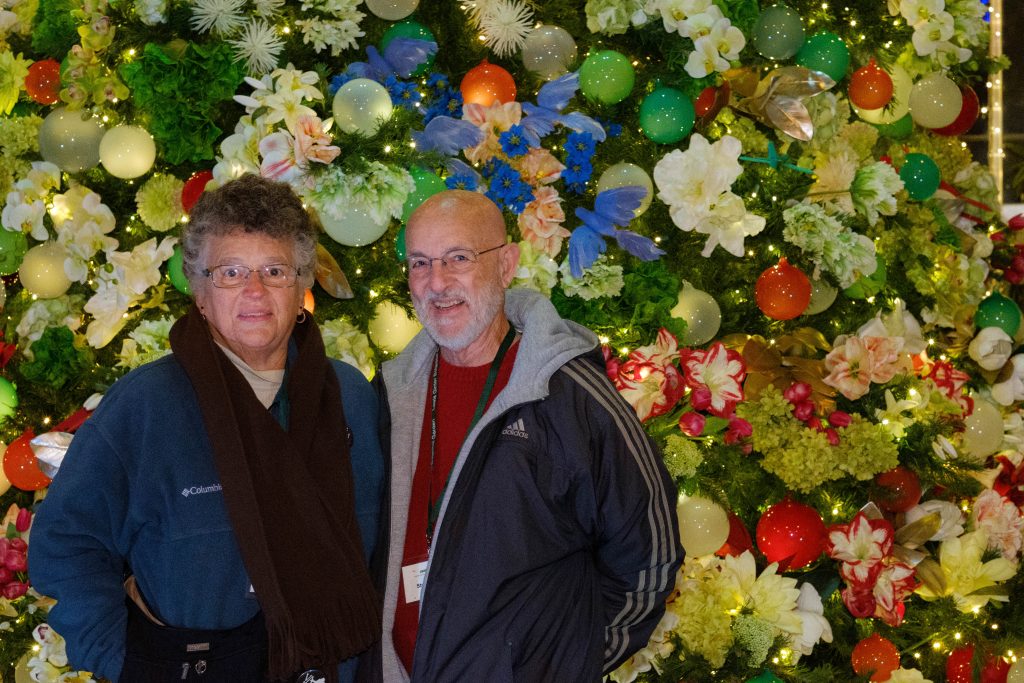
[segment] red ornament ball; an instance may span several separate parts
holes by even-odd
[[[874,110],[885,106],[893,97],[893,84],[891,76],[877,65],[873,57],[868,64],[855,71],[850,78],[848,93],[851,102],[862,109]]]
[[[1008,676],[1011,666],[1011,662],[1000,657],[991,657],[984,665],[981,672],[981,683],[1007,683]]]
[[[948,683],[973,683],[973,671],[972,662],[974,653],[974,649],[973,645],[965,645],[953,650],[947,660],[946,665],[946,676]]]
[[[820,515],[814,508],[794,501],[787,496],[780,502],[772,506],[761,516],[756,528],[757,547],[770,562],[778,562],[781,570],[802,568],[815,560],[822,554],[826,539],[826,528]]]
[[[478,65],[467,72],[460,84],[460,90],[463,96],[464,104],[476,103],[488,108],[496,101],[503,104],[515,101],[517,91],[515,82],[511,74],[502,67],[490,63],[485,59]]]
[[[876,633],[864,638],[855,646],[851,655],[851,661],[854,672],[861,676],[870,676],[870,681],[887,681],[891,676],[892,672],[900,667],[900,656],[896,647],[892,642]]]
[[[742,520],[733,512],[727,511],[729,522],[729,532],[726,541],[723,545],[715,554],[721,556],[739,556],[744,552],[753,549],[753,541]]]
[[[30,428],[10,443],[3,455],[3,468],[4,474],[13,486],[24,491],[34,491],[44,488],[50,484],[51,479],[42,472],[38,465],[37,459],[30,445],[30,441],[36,436]]]
[[[920,500],[922,493],[920,482],[916,473],[905,467],[899,466],[875,476],[872,494],[872,499],[879,507],[888,512],[904,512],[915,506]]]
[[[811,284],[805,273],[790,264],[784,256],[778,264],[767,269],[759,276],[755,286],[755,297],[758,306],[766,316],[778,320],[789,320],[802,314],[809,304],[811,295]]]
[[[969,85],[961,86],[962,102],[961,111],[953,122],[943,128],[932,129],[933,133],[948,136],[960,136],[969,131],[977,120],[980,112],[980,103],[977,94]]]
[[[35,62],[29,68],[25,80],[25,89],[31,99],[40,104],[51,105],[59,102],[60,80],[60,64],[52,58]]]
[[[181,199],[183,208],[186,213],[189,213],[205,189],[208,182],[213,179],[213,173],[209,170],[204,170],[193,173],[184,184]]]

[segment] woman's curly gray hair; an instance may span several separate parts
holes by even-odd
[[[182,229],[181,240],[184,273],[194,291],[201,282],[206,264],[198,262],[209,239],[237,233],[265,235],[276,240],[290,240],[294,243],[295,267],[299,269],[298,283],[307,288],[313,283],[316,259],[317,229],[315,223],[289,185],[251,174],[247,174],[216,189],[203,193],[192,209],[189,220]]]

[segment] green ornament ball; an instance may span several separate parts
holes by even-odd
[[[635,79],[635,71],[628,57],[614,50],[607,50],[588,55],[579,70],[579,79],[580,89],[587,98],[603,104],[614,104],[622,101],[631,93]]]
[[[669,87],[659,87],[643,99],[639,113],[639,123],[644,134],[653,141],[660,144],[673,144],[685,138],[692,130],[695,120],[695,108],[689,97],[679,90]]]
[[[15,385],[5,378],[0,378],[0,417],[9,417],[13,415],[15,409],[19,403]]]
[[[413,167],[410,171],[415,187],[408,195],[403,205],[401,218],[403,223],[407,221],[412,212],[431,196],[446,189],[444,181],[432,171],[419,167]]]
[[[407,253],[406,246],[406,229],[403,224],[398,230],[395,241],[395,253],[397,261],[401,263],[405,261]]]
[[[997,292],[985,298],[979,305],[974,317],[975,326],[980,330],[986,327],[997,327],[1001,329],[1013,338],[1016,334],[1020,326],[1022,315],[1019,306],[1012,300]]]
[[[884,260],[880,255],[876,254],[876,270],[871,274],[866,276],[862,276],[849,287],[843,290],[843,294],[851,299],[863,299],[878,294],[884,288],[887,278],[886,265]]]
[[[171,282],[175,289],[187,296],[191,296],[192,292],[189,282],[183,271],[183,255],[180,246],[176,246],[172,255],[168,261],[168,275]]]
[[[4,229],[0,229],[0,275],[8,275],[17,272],[28,249],[27,237],[20,231],[11,231]]]
[[[748,680],[747,683],[782,683],[782,680],[776,676],[769,670],[765,670],[759,675]]]
[[[891,123],[883,123],[873,124],[881,135],[896,140],[901,140],[907,138],[913,131],[913,121],[912,116],[908,112],[898,119]]]
[[[394,24],[385,31],[377,47],[382,54],[393,39],[397,38],[409,38],[436,42],[435,36],[426,26],[412,19],[405,19]],[[433,65],[437,53],[431,55],[412,72],[412,76],[421,76],[427,73]]]
[[[760,54],[768,59],[783,60],[796,55],[803,45],[805,40],[802,18],[796,11],[784,4],[776,4],[764,10],[758,18],[753,30],[753,45]]]
[[[904,164],[899,171],[899,175],[911,199],[918,200],[924,200],[929,198],[938,190],[941,179],[940,171],[936,163],[927,155],[918,153],[910,153],[906,155]]]
[[[850,61],[849,49],[841,37],[831,32],[822,32],[810,37],[798,51],[796,57],[796,63],[807,68],[824,73],[837,82],[845,77]]]

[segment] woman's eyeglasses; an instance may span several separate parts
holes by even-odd
[[[210,278],[214,286],[220,288],[235,288],[244,286],[253,272],[257,273],[262,284],[269,287],[288,287],[294,285],[300,271],[289,264],[270,264],[255,268],[244,265],[223,264],[202,270],[203,275]]]

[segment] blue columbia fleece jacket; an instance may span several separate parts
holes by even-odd
[[[158,618],[170,626],[203,629],[226,629],[245,623],[259,611],[225,507],[220,482],[196,397],[186,374],[172,354],[134,370],[113,385],[98,408],[77,433],[34,521],[29,552],[30,581],[38,591],[59,601],[49,614],[49,624],[66,639],[69,664],[116,681],[124,663],[127,616],[123,583],[127,571],[135,574],[139,589]],[[378,399],[366,379],[354,367],[332,360],[341,386],[344,412],[354,438],[351,453],[356,512],[366,558],[373,555],[383,489],[384,465],[377,431]],[[342,664],[342,681],[353,680],[355,660]],[[278,418],[279,400],[270,407]]]

